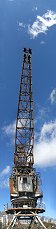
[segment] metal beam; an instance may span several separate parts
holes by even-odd
[[[44,229],[47,229],[45,225],[44,225],[42,221],[38,216],[37,214],[36,217],[36,218]]]

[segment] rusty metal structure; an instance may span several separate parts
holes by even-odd
[[[10,177],[10,196],[12,207],[7,209],[7,213],[14,214],[14,218],[18,217],[17,218],[19,222],[19,226],[21,224],[20,221],[29,219],[30,223],[29,228],[33,228],[32,225],[36,216],[37,218],[39,213],[43,213],[45,211],[42,204],[42,200],[43,194],[40,189],[40,174],[38,173],[35,172],[37,171],[33,168],[34,162],[33,152],[34,142],[34,119],[33,110],[34,112],[33,105],[32,86],[32,62],[31,64],[32,51],[29,47],[28,51],[26,48],[24,48],[23,53],[23,60],[21,77],[20,82],[20,88],[18,102],[18,107],[16,121],[16,126],[15,143],[14,162],[14,166],[12,170],[12,173]],[[21,227],[22,229],[22,224]]]

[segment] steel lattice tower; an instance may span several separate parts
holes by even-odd
[[[34,130],[33,113],[33,106],[32,89],[32,77],[31,60],[31,49],[27,50],[24,47],[23,60],[22,71],[20,84],[20,88],[18,104],[18,109],[16,123],[16,130],[15,147],[15,157],[14,163],[17,165],[21,166],[22,164],[28,166],[32,166],[34,161],[33,160],[33,150],[34,134]]]
[[[20,88],[18,102],[18,108],[16,120],[16,126],[15,143],[14,162],[14,166],[12,170],[12,173],[10,177],[10,197],[12,205],[12,207],[11,209],[7,209],[7,213],[11,213],[11,214],[15,212],[18,216],[18,219],[22,221],[22,218],[25,217],[31,220],[31,225],[32,223],[32,221],[36,215],[37,214],[42,213],[45,211],[42,205],[42,199],[43,195],[40,189],[40,177],[39,173],[37,174],[36,175],[36,171],[33,167],[34,161],[33,153],[34,141],[34,123],[33,110],[34,112],[33,105],[32,86],[32,65],[31,61],[32,51],[29,47],[28,51],[26,48],[24,48],[23,53],[23,60],[21,77],[20,82]]]

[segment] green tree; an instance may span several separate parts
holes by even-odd
[[[2,222],[0,222],[0,229],[2,229]]]

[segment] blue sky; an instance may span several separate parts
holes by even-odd
[[[17,110],[18,96],[19,89],[20,83],[20,78],[22,63],[22,51],[24,47],[28,48],[32,48],[32,70],[33,86],[34,108],[35,137],[34,156],[36,170],[40,171],[42,179],[43,201],[46,206],[46,211],[45,215],[56,218],[56,201],[55,197],[56,191],[56,179],[55,181],[56,173],[56,3],[52,0],[42,0],[44,1],[38,0],[19,0],[21,1],[15,0],[0,0],[0,199],[0,210],[2,210],[5,203],[10,202],[9,187],[9,177],[13,164],[14,145],[15,133],[15,123]]]

